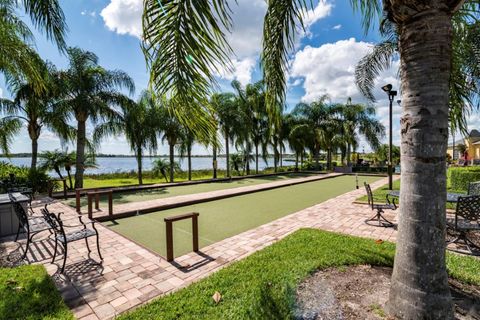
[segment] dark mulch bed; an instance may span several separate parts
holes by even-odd
[[[338,319],[391,319],[384,310],[388,297],[392,269],[384,267],[358,266],[349,267],[331,268],[317,272],[307,279],[298,287],[296,303],[295,318],[308,320],[325,319],[333,320]],[[452,295],[455,303],[456,319],[480,319],[480,287],[463,284],[454,280],[450,281]]]

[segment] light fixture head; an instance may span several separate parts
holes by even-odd
[[[397,104],[400,105],[401,105],[401,100],[399,100],[401,99],[397,100]]]
[[[397,91],[393,90],[391,90],[390,92],[389,90],[389,94],[391,97],[395,97],[397,95]]]
[[[383,85],[382,90],[388,93],[392,90],[392,85],[390,84],[388,84],[384,86]]]

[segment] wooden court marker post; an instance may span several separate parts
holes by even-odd
[[[166,235],[167,257],[167,261],[170,262],[174,260],[173,235],[173,222],[188,219],[192,219],[192,243],[194,252],[199,252],[199,241],[198,226],[198,222],[199,212],[193,212],[185,214],[169,217],[164,218],[166,225]]]

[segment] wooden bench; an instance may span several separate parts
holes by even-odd
[[[171,262],[174,260],[173,239],[173,222],[188,219],[192,219],[192,233],[193,251],[198,253],[199,249],[198,221],[199,213],[197,212],[189,213],[170,217],[164,218],[166,225],[166,233],[167,255],[167,261]]]

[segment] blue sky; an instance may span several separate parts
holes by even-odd
[[[344,102],[349,96],[355,101],[363,101],[353,81],[353,69],[357,61],[371,48],[372,44],[379,40],[377,32],[371,31],[367,36],[363,31],[360,14],[354,14],[348,1],[327,0],[314,2],[315,8],[306,14],[307,31],[298,33],[296,50],[292,53],[287,102],[289,110],[302,100],[311,101],[327,92],[333,101]],[[148,76],[143,55],[140,48],[142,0],[60,0],[69,28],[67,44],[97,53],[101,65],[109,69],[120,69],[127,72],[135,81],[138,93],[148,85]],[[258,64],[258,59],[261,48],[262,22],[266,7],[265,0],[239,0],[237,5],[232,1],[234,28],[228,39],[236,54],[232,58],[236,69],[233,74],[221,74],[218,78],[221,90],[230,91],[230,80],[237,79],[243,83],[259,80],[261,75]],[[42,57],[51,61],[60,68],[67,67],[67,59],[59,54],[55,46],[44,39],[41,35],[37,35],[37,48]],[[131,153],[123,137],[107,139],[102,145],[100,151],[104,153],[120,154]],[[387,126],[388,107],[385,94],[378,88],[375,92],[378,100],[377,111],[380,120]],[[45,130],[39,144],[41,150],[50,150],[61,147],[57,137]],[[24,130],[13,145],[12,152],[29,152],[31,144]],[[395,67],[379,76],[377,88],[386,83],[392,83],[398,88],[397,71]],[[400,109],[397,105],[394,112],[394,142],[400,142],[398,133]],[[199,146],[195,148],[196,153],[207,154],[209,151]],[[0,93],[8,97],[8,92],[0,82]],[[166,148],[162,147],[158,150],[159,154],[166,153]],[[361,146],[368,150],[369,146],[362,142]]]

